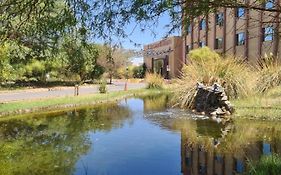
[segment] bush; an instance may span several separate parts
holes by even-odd
[[[99,86],[99,92],[102,93],[107,93],[107,85],[106,87],[107,83],[106,80],[101,80]]]
[[[118,69],[117,70],[115,74],[114,73],[114,78],[120,79],[133,78],[133,71],[134,67],[132,66],[128,66],[128,70],[126,67],[122,67]]]
[[[253,77],[254,72],[248,68],[246,64],[242,63],[237,60],[233,58],[227,58],[223,59],[215,52],[206,47],[202,48],[191,51],[188,56],[190,60],[189,64],[184,66],[182,72],[182,77],[177,82],[176,93],[173,101],[178,105],[183,108],[192,108],[192,106],[196,91],[196,85],[198,82],[202,83],[207,86],[212,86],[215,82],[223,86],[227,95],[231,98],[236,98],[243,97],[247,96],[251,94],[254,86],[254,82]]]
[[[190,61],[199,63],[202,62],[207,62],[205,61],[209,62],[222,60],[221,59],[221,58],[219,54],[207,47],[202,47],[204,48],[196,49],[195,49],[190,52],[189,52],[188,56],[191,60]]]
[[[146,71],[146,67],[145,62],[143,65],[134,67],[133,70],[133,77],[136,78],[144,78],[145,76]]]
[[[281,171],[281,157],[276,154],[272,154],[274,155],[264,156],[262,156],[261,159],[256,165],[251,167],[249,173],[247,174],[252,175],[279,175]]]
[[[163,77],[160,76],[162,75],[156,74],[147,73],[145,79],[147,84],[147,88],[150,89],[163,89],[164,85],[164,81]]]
[[[45,63],[43,61],[39,61],[35,59],[30,62],[30,63],[25,66],[25,74],[29,79],[40,80],[44,79],[45,67]]]
[[[13,69],[12,65],[10,63],[10,59],[8,55],[8,53],[9,45],[5,43],[0,45],[0,84],[3,81],[5,81],[13,79],[14,75],[13,71],[14,73],[15,71]]]

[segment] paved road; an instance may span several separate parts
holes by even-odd
[[[48,88],[32,89],[28,90],[24,90],[10,91],[0,92],[0,103],[15,101],[26,100],[30,100],[47,98],[56,97],[69,96],[73,96],[74,94],[74,87],[58,87],[49,90]],[[80,86],[79,89],[79,94],[82,95],[97,93],[99,92],[98,89],[98,85],[91,85],[89,86]],[[111,84],[107,86],[109,92],[116,91],[120,91],[124,90],[124,88],[125,82],[113,82],[112,86]],[[128,83],[128,90],[133,89],[137,89],[144,88],[146,84],[142,83]]]

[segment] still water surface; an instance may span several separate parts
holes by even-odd
[[[204,117],[193,116],[185,111],[166,108],[167,97],[162,95],[157,97],[148,97],[141,99],[128,99],[116,104],[101,105],[93,108],[55,114],[37,115],[19,119],[4,120],[0,122],[0,175],[31,175],[36,174],[43,175],[96,175],[125,175],[130,174],[134,175],[143,174],[153,175],[158,174],[164,175],[191,174],[241,174],[245,173],[249,161],[257,161],[264,154],[281,153],[281,127],[280,123],[249,121],[236,121],[232,123],[220,123],[204,119]]]

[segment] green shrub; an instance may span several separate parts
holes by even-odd
[[[4,81],[11,80],[13,77],[13,72],[16,72],[13,69],[12,65],[10,63],[10,59],[8,55],[8,53],[9,45],[5,43],[0,45],[0,85],[2,81]]]
[[[134,67],[133,70],[133,77],[136,78],[144,78],[145,76],[146,70],[146,66],[144,63],[143,65]]]
[[[274,155],[264,156],[262,156],[260,160],[256,165],[251,167],[249,172],[248,174],[251,175],[279,175],[281,171],[281,157],[276,154],[272,154]],[[250,165],[251,166],[251,162]]]
[[[147,88],[150,89],[163,89],[164,85],[164,81],[163,77],[160,76],[162,75],[157,74],[147,73],[145,79],[145,80],[147,84]]]
[[[42,61],[40,61],[35,59],[30,62],[30,63],[25,66],[25,75],[30,79],[40,80],[44,79],[45,67],[45,63]]]
[[[114,78],[121,79],[133,78],[133,72],[134,66],[129,66],[127,67],[122,67],[117,69],[114,75]]]
[[[107,93],[107,84],[106,80],[101,80],[99,86],[99,92],[102,93]]]
[[[196,49],[195,49],[189,52],[188,56],[191,60],[190,61],[199,63],[202,62],[207,62],[205,61],[209,62],[221,60],[221,58],[219,54],[207,47],[202,47],[204,48]]]
[[[174,103],[179,106],[183,108],[192,108],[192,106],[196,91],[196,85],[198,82],[202,83],[207,86],[212,86],[215,82],[223,86],[227,95],[231,98],[245,97],[251,94],[254,88],[255,79],[252,77],[256,77],[253,72],[249,67],[249,66],[233,58],[221,58],[215,51],[211,51],[209,48],[205,47],[204,48],[198,49],[191,51],[188,57],[190,61],[189,64],[184,66],[182,70],[182,77],[177,81],[175,89]],[[202,53],[202,55],[199,54]]]

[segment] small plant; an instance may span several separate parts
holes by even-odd
[[[150,89],[163,89],[164,85],[164,79],[160,76],[162,75],[157,74],[147,73],[145,79],[147,84],[147,88]]]
[[[106,93],[107,93],[107,85],[106,87],[107,83],[106,80],[102,79],[99,84],[99,92],[103,94]]]
[[[251,175],[279,175],[281,171],[281,157],[276,154],[271,155],[267,156],[262,156],[259,162],[255,165],[254,166],[250,163],[249,163],[251,167],[250,170],[248,174]]]

